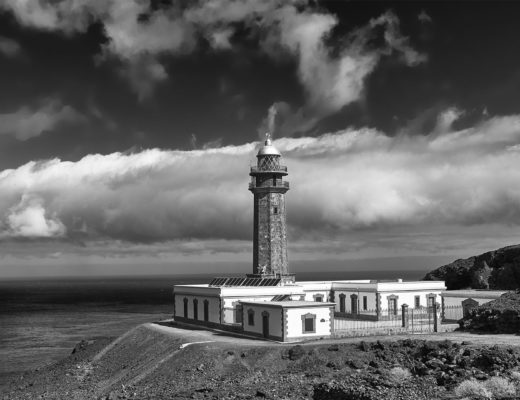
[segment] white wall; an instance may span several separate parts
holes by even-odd
[[[441,300],[440,294],[442,290],[430,290],[404,291],[394,290],[396,291],[380,292],[381,310],[387,310],[389,307],[388,296],[397,296],[397,309],[400,309],[403,304],[407,304],[411,310],[415,305],[415,296],[419,296],[421,307],[426,307],[428,295],[435,294],[435,302],[440,304]],[[351,304],[351,295],[353,294],[358,295],[358,309],[360,314],[367,314],[372,315],[377,308],[377,298],[375,292],[340,290],[336,290],[334,294],[335,310],[336,312],[340,312],[340,295],[345,294],[345,313],[352,313]],[[363,296],[367,296],[367,311],[363,310]]]
[[[328,290],[305,290],[305,296],[304,300],[307,301],[315,301],[315,296],[318,295],[322,296],[322,302],[327,302],[329,301],[329,297],[330,291]]]
[[[330,306],[326,306],[322,307],[296,308],[286,308],[287,339],[306,337],[325,336],[330,336],[331,332],[330,327],[331,327],[330,318]],[[315,333],[303,333],[302,316],[306,314],[312,314],[316,315],[315,324]]]
[[[179,294],[175,293],[174,299],[175,305],[175,313],[174,317],[184,317],[184,298],[188,298],[188,319],[194,319],[194,312],[193,299],[198,299],[198,316],[197,320],[204,321],[204,300],[209,301],[208,305],[209,317],[208,321],[218,323],[220,322],[220,299],[216,297],[211,297],[195,295]]]
[[[345,313],[351,313],[351,295],[358,295],[358,309],[359,313],[366,314],[374,314],[376,307],[376,293],[372,292],[358,291],[339,290],[335,292],[334,297],[335,305],[336,303],[335,310],[336,312],[340,312],[340,296],[341,294],[345,295]],[[363,298],[365,295],[367,298],[367,310],[363,310]]]
[[[262,312],[265,312],[269,313],[269,335],[281,338],[283,336],[282,317],[282,307],[268,307],[261,305],[243,304],[243,322],[244,332],[252,332],[263,336]],[[250,309],[254,311],[254,325],[249,325],[248,313]]]
[[[257,296],[253,295],[250,297],[230,297],[222,298],[223,310],[223,315],[222,322],[230,324],[233,323],[240,323],[237,319],[236,306],[240,301],[249,302],[254,301],[261,302],[265,302],[270,301],[273,297],[272,295],[266,296]]]
[[[476,301],[480,305],[481,305],[496,299],[496,297],[491,298],[481,297],[450,297],[449,295],[445,295],[443,296],[444,300],[444,306],[450,307],[462,307],[462,302],[470,298]]]

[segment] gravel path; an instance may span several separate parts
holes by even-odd
[[[476,345],[500,345],[520,347],[520,335],[508,334],[477,334],[466,332],[444,332],[446,333],[430,334],[398,335],[374,336],[318,340],[301,343],[303,345],[308,345],[336,343],[354,343],[362,341],[371,342],[379,340],[393,341],[411,338],[422,340],[432,340],[436,341],[449,340],[460,343],[463,342],[470,342]],[[143,326],[170,335],[177,338],[182,337],[187,343],[196,342],[209,342],[250,346],[273,346],[276,342],[262,340],[244,337],[223,331],[200,329],[196,327],[192,329],[148,323]],[[294,343],[287,343],[279,345],[294,345]]]

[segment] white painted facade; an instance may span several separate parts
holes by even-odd
[[[291,301],[284,301],[282,302],[242,302],[243,322],[242,324],[243,332],[255,336],[267,338],[279,341],[291,341],[309,339],[314,339],[320,337],[330,337],[332,333],[333,321],[333,310],[334,304],[325,302]]]
[[[299,282],[289,285],[258,287],[237,286],[223,287],[204,285],[178,285],[174,286],[175,318],[185,322],[189,322],[239,326],[243,324],[245,313],[241,304],[266,302],[272,305],[282,297],[288,305],[300,301],[319,303],[331,302],[337,315],[368,316],[375,318],[398,312],[403,304],[407,304],[410,308],[425,307],[441,302],[441,294],[446,288],[443,281],[424,281],[404,282],[400,280],[390,281],[344,280],[342,281],[317,281]],[[258,325],[250,328],[253,334],[258,334]],[[319,331],[315,336],[321,336],[323,332]],[[272,327],[276,326],[274,319]],[[291,319],[291,326],[295,322]]]

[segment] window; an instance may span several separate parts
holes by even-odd
[[[275,176],[274,174],[272,178],[273,186],[277,186],[276,178],[276,174]]]
[[[278,207],[274,207],[274,211],[273,209],[274,214],[278,214]]]
[[[315,328],[316,316],[317,315],[308,313],[309,314],[302,315],[302,332],[305,333],[315,333],[316,329]]]
[[[254,311],[251,309],[249,309],[248,312],[248,325],[253,326],[254,326]]]
[[[188,318],[188,299],[186,298],[183,299],[184,311],[183,309],[184,313],[184,318]]]
[[[323,302],[323,295],[319,294],[315,294],[316,295],[313,295],[315,303],[316,302]]]
[[[420,306],[420,296],[418,295],[417,294],[414,298],[414,308],[420,308],[421,304]]]
[[[198,318],[198,299],[193,299],[193,319],[197,320]]]
[[[206,323],[209,319],[209,302],[208,300],[204,300],[204,321],[206,321]]]
[[[349,297],[351,297],[351,313],[354,314],[358,314],[358,296],[355,294],[353,294]]]
[[[341,313],[345,313],[345,301],[346,295],[342,293],[342,294],[339,295],[340,299],[340,311]]]
[[[368,300],[367,296],[363,296],[363,310],[366,311],[368,310]]]
[[[388,303],[388,314],[391,315],[397,315],[398,313],[397,304],[398,296],[394,295],[391,295],[387,297]]]
[[[428,294],[427,297],[427,301],[428,311],[431,313],[435,312],[436,306],[435,302],[436,298],[436,295],[434,294]]]

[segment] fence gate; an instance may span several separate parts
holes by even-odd
[[[410,309],[405,311],[405,319],[407,314],[408,319],[406,328],[407,332],[412,333],[426,333],[435,332],[436,328],[437,318],[435,306],[431,307],[427,307]]]

